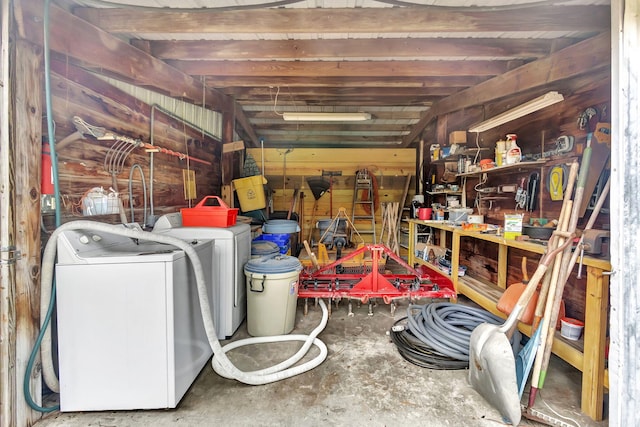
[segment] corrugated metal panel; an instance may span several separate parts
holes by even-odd
[[[99,75],[97,76],[134,97],[150,105],[157,105],[164,109],[169,111],[175,115],[213,135],[222,140],[222,114],[190,103],[185,102],[142,88],[114,79]]]

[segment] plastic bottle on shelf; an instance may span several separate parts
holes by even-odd
[[[521,149],[517,144],[517,134],[507,134],[506,137],[507,143],[506,156],[505,160],[507,165],[514,164],[520,162],[522,157]]]
[[[503,164],[504,157],[506,152],[506,141],[504,140],[500,140],[496,142],[495,155],[495,162],[496,166],[502,166]]]

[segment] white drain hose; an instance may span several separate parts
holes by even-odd
[[[319,300],[323,313],[322,320],[310,335],[285,335],[249,338],[233,342],[222,347],[218,341],[207,294],[206,282],[201,263],[195,250],[185,241],[166,235],[125,228],[120,225],[114,225],[90,221],[80,220],[67,223],[57,228],[52,234],[45,247],[42,262],[41,287],[41,322],[44,320],[51,297],[58,237],[64,230],[94,230],[127,237],[171,245],[183,250],[191,262],[195,274],[201,313],[207,337],[214,354],[212,361],[213,368],[220,376],[231,379],[235,379],[245,384],[256,385],[266,384],[295,376],[317,367],[326,359],[328,351],[326,345],[316,337],[326,326],[328,319],[328,309],[323,301]],[[304,345],[290,358],[272,367],[252,372],[241,371],[229,360],[225,353],[244,345],[287,341],[304,341]],[[43,376],[46,384],[53,392],[59,392],[59,382],[54,368],[50,327],[48,326],[45,332],[41,349]],[[305,356],[312,344],[318,347],[321,352],[316,357],[298,366],[291,367]]]

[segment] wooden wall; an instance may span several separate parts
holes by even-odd
[[[489,174],[486,186],[517,183],[534,171],[541,174],[541,186],[537,209],[531,213],[516,209],[514,195],[508,194],[504,200],[495,200],[491,206],[487,203],[481,204],[486,223],[503,224],[505,214],[524,213],[525,224],[531,218],[557,219],[562,205],[562,201],[552,201],[546,185],[549,171],[553,165],[580,160],[586,141],[587,131],[577,126],[578,117],[587,107],[594,107],[600,112],[602,122],[610,122],[610,79],[608,75],[595,74],[563,83],[563,87],[547,88],[564,94],[564,101],[527,116],[479,134],[477,141],[477,146],[489,149],[481,152],[481,158],[494,158],[495,141],[503,139],[507,133],[516,133],[523,154],[531,154],[554,149],[556,139],[562,135],[572,135],[575,139],[574,149],[570,153],[553,157],[542,167]],[[447,147],[449,132],[467,129],[472,125],[535,97],[540,94],[531,94],[504,101],[439,117],[437,125],[427,129],[426,148],[434,142]],[[469,268],[467,273],[495,284],[497,277],[497,250],[494,245],[472,239],[463,239],[461,246],[461,263]],[[576,267],[565,288],[565,300],[568,316],[584,320],[585,278],[576,278]],[[523,278],[520,269],[522,256],[532,255],[516,250],[509,250],[508,284],[518,282]],[[476,194],[474,188],[480,177],[470,177],[467,181],[467,206],[474,207],[474,213],[478,213],[478,207],[473,204]],[[610,149],[601,144],[599,148],[600,153],[594,157],[591,164],[603,163],[608,170],[607,160]],[[609,229],[608,211],[601,212],[594,228]],[[476,146],[476,134],[467,133],[467,148]],[[578,228],[583,227],[591,214],[588,209],[578,224]],[[533,272],[539,259],[533,256],[529,261],[529,271]],[[438,164],[438,177],[442,176],[445,164]],[[429,165],[429,152],[428,147],[425,151],[425,162]],[[594,168],[589,172],[597,177],[601,171]]]
[[[307,239],[312,232],[312,237],[319,238],[315,225],[318,220],[335,218],[340,207],[344,207],[351,219],[356,171],[367,168],[377,183],[379,203],[401,202],[408,178],[409,182],[407,205],[415,193],[414,189],[416,161],[416,149],[316,149],[296,148],[289,152],[284,149],[264,149],[264,169],[273,202],[273,211],[288,211],[292,203],[292,197],[296,188],[303,195],[302,203],[298,202],[296,211],[300,214],[302,234]],[[323,172],[339,172],[340,175],[324,178],[332,180],[333,191],[325,193],[317,201],[317,205],[306,178],[322,176]],[[250,149],[246,151],[254,158],[259,168],[262,169],[262,149]],[[376,209],[375,215],[378,237],[382,223],[381,209]]]
[[[52,99],[56,138],[58,143],[78,131],[73,121],[75,115],[91,125],[102,127],[109,132],[150,143],[152,107],[115,88],[96,76],[72,65],[54,60],[52,64]],[[220,160],[221,154],[221,143],[153,108],[154,137],[153,144],[176,153],[186,154],[202,161],[190,160],[161,152],[154,154],[153,189],[154,210],[156,215],[177,210],[190,205],[185,198],[183,183],[183,170],[195,171],[196,187],[196,198],[190,203],[195,204],[206,195],[220,194],[221,180]],[[75,139],[58,147],[59,177],[63,217],[67,220],[82,215],[81,201],[86,192],[95,187],[102,187],[108,190],[112,186],[111,171],[116,171],[118,188],[129,219],[130,215],[129,179],[131,167],[135,164],[141,165],[149,194],[151,189],[150,174],[150,154],[143,148],[137,148],[122,162],[116,162],[117,168],[104,163],[111,157],[110,151],[115,141],[107,140],[101,141],[87,134],[84,139]],[[140,174],[137,170],[132,177],[132,195],[136,222],[142,223],[144,202],[142,184]],[[119,215],[106,215],[98,220],[108,222],[120,222]]]

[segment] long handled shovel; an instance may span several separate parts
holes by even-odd
[[[521,419],[521,411],[514,357],[512,347],[506,334],[514,327],[556,254],[565,248],[571,242],[568,238],[565,244],[544,255],[530,281],[503,325],[499,326],[487,323],[481,324],[473,330],[470,339],[470,363],[469,380],[471,385],[490,403],[500,412],[503,418],[514,425],[518,425]],[[556,231],[551,240],[556,239],[562,232]]]
[[[536,398],[537,392],[542,387],[544,383],[549,362],[558,315],[565,285],[570,273],[568,269],[571,257],[571,248],[567,246],[562,255],[560,269],[555,291],[552,295],[551,291],[548,297],[543,320],[542,340],[543,344],[538,349],[535,362],[530,395],[527,408],[533,407]],[[585,184],[587,179],[591,157],[591,149],[588,144],[584,151],[573,202],[568,228],[569,233],[574,234],[580,214],[580,208],[584,192]],[[531,412],[527,409],[527,417]]]
[[[532,323],[532,329],[534,332],[530,339],[524,347],[517,355],[515,361],[516,377],[518,385],[518,395],[521,399],[528,378],[532,368],[537,351],[541,341],[542,329],[542,325],[539,325],[542,316],[546,298],[550,288],[552,280],[557,280],[560,264],[559,265],[560,257],[556,254],[553,272],[551,275],[549,271],[545,275],[537,299],[537,305],[534,301],[535,297],[531,299],[520,320],[526,323]],[[570,170],[567,185],[568,190],[565,193],[562,207],[559,218],[557,230],[564,232],[567,230],[572,204],[571,197],[576,178],[578,174],[578,163],[574,162]],[[548,242],[547,252],[552,251],[563,242],[563,238],[555,238]],[[521,294],[526,286],[522,284],[516,284],[517,293]],[[530,309],[533,304],[535,307],[535,319],[533,314]],[[511,314],[511,306],[508,311],[501,310],[507,314]],[[500,302],[503,298],[498,301],[498,309],[500,310]],[[511,285],[505,293],[515,286]],[[525,269],[523,257],[523,271]],[[556,279],[551,279],[553,275]]]
[[[607,197],[610,187],[610,181],[608,180],[603,189],[593,209],[588,222],[583,230],[588,230],[592,228]],[[580,252],[576,249],[571,256],[567,267],[565,271],[566,277],[567,279],[574,267]],[[531,413],[530,409],[532,408],[535,402],[535,396],[532,400],[530,397],[525,415],[526,417],[534,420],[539,421],[538,417]],[[548,367],[548,359],[544,370],[545,375],[540,377],[537,382],[536,392],[543,387],[546,374],[546,370]],[[583,236],[578,243],[577,247],[581,246],[583,240]],[[532,385],[536,383],[532,380]]]
[[[568,230],[573,203],[571,199],[575,182],[578,175],[579,164],[575,161],[571,163],[567,184],[567,189],[564,196],[563,203],[560,214],[557,229],[564,231]],[[550,275],[547,275],[543,284],[535,311],[534,320],[532,324],[533,328],[537,328],[541,320],[552,283],[557,283],[561,261],[561,256],[556,256],[554,267]],[[559,239],[556,244],[560,243]]]

